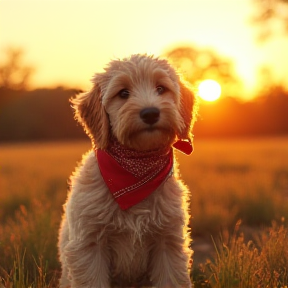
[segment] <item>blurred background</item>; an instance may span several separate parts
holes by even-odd
[[[286,122],[288,73],[288,30],[287,26],[288,2],[281,0],[229,0],[131,1],[110,0],[106,1],[69,1],[65,0],[53,1],[31,1],[3,0],[0,4],[0,25],[1,29],[0,48],[0,103],[1,107],[0,122],[0,141],[39,140],[74,138],[83,137],[83,133],[75,126],[67,100],[79,90],[88,90],[94,73],[103,71],[103,67],[112,59],[125,57],[135,53],[145,53],[167,57],[185,76],[199,92],[200,97],[207,100],[202,101],[199,120],[194,131],[196,136],[233,136],[282,135],[288,133],[288,120]]]
[[[197,265],[205,262],[208,256],[213,259],[213,240],[220,236],[222,243],[229,244],[229,236],[235,227],[245,236],[241,247],[257,234],[257,250],[268,234],[277,235],[275,226],[287,227],[288,203],[288,0],[98,0],[0,0],[0,235],[0,275],[5,287],[12,287],[17,281],[28,287],[42,287],[47,278],[51,284],[44,287],[53,287],[59,272],[59,264],[57,260],[57,232],[66,195],[67,179],[84,152],[91,147],[89,140],[74,119],[69,99],[81,91],[87,91],[91,86],[90,80],[94,73],[100,72],[111,59],[126,57],[136,53],[145,53],[167,58],[193,86],[199,97],[199,117],[194,130],[195,152],[189,157],[178,154],[182,177],[192,192],[191,219],[193,242],[195,280],[203,271]],[[280,283],[287,285],[288,275],[281,267],[288,267],[288,247],[286,243],[274,263],[281,263],[277,272],[284,280]],[[272,274],[264,267],[255,266],[257,279]],[[271,263],[266,258],[264,251],[258,263]],[[24,278],[19,277],[21,269],[29,271]],[[203,280],[206,286],[213,285],[212,280]],[[276,276],[275,285],[262,287],[280,287]],[[221,285],[215,276],[217,287],[233,287]],[[234,270],[232,278],[240,279]],[[274,227],[272,232],[267,232],[266,227]]]

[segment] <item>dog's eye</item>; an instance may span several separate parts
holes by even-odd
[[[125,99],[127,99],[128,98],[130,94],[129,90],[125,89],[121,89],[123,90],[120,90],[118,94],[120,98]]]
[[[156,90],[159,96],[160,95],[161,95],[165,92],[166,92],[167,89],[163,86],[158,86],[157,85]]]

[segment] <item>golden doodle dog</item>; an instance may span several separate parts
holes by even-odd
[[[145,55],[133,55],[122,60],[114,60],[106,67],[105,72],[96,74],[93,79],[93,87],[90,92],[78,95],[72,101],[76,117],[92,140],[93,149],[83,156],[82,162],[71,177],[71,187],[66,204],[59,235],[59,251],[62,268],[60,287],[83,288],[135,287],[191,287],[189,272],[191,261],[190,238],[187,226],[189,219],[189,191],[179,179],[176,162],[172,150],[177,149],[187,154],[192,152],[191,131],[195,118],[195,96],[183,83],[173,68],[165,60]]]

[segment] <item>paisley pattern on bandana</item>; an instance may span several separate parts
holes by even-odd
[[[128,171],[136,177],[139,178],[148,177],[154,174],[155,172],[160,171],[169,163],[169,155],[171,148],[169,147],[164,148],[156,150],[144,151],[139,151],[125,147],[116,140],[113,140],[108,147],[107,151],[124,169]]]
[[[96,149],[96,155],[100,171],[105,182],[115,200],[123,210],[127,209],[145,199],[152,193],[172,174],[173,160],[173,150],[171,147],[150,151],[139,151],[125,147],[116,140],[112,140],[106,151],[104,150]]]

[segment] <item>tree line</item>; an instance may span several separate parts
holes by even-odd
[[[37,89],[32,91],[14,90],[3,88],[0,89],[0,142],[26,141],[69,140],[76,139],[88,139],[83,130],[80,124],[75,121],[72,109],[70,105],[69,99],[79,93],[78,90],[59,87],[55,89]],[[288,135],[288,92],[281,87],[275,87],[265,94],[253,101],[247,102],[242,102],[236,98],[228,97],[223,98],[213,103],[200,102],[198,121],[196,122],[194,131],[195,137],[242,137],[265,136]]]
[[[242,89],[242,84],[233,66],[233,61],[216,53],[215,51],[195,46],[175,47],[164,54],[172,64],[186,75],[186,80],[194,84],[208,78],[215,79],[221,84],[223,96],[215,102],[211,103],[200,101],[200,106],[198,120],[195,125],[194,133],[196,137],[242,137],[261,136],[288,135],[288,93],[283,86],[278,86],[266,81],[262,82],[260,87],[265,87],[254,101],[242,102],[237,98]],[[7,61],[0,68],[0,142],[24,141],[68,140],[72,139],[87,138],[79,124],[75,121],[69,99],[77,94],[80,90],[60,87],[53,89],[36,89],[31,91],[27,90],[33,69],[22,61],[23,51],[10,49],[7,53]]]

